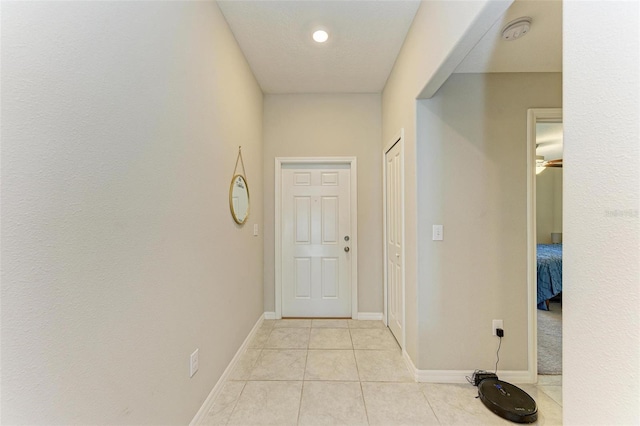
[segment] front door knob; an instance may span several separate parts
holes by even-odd
[[[350,250],[350,248],[348,247],[344,247],[344,251],[347,252],[351,251]]]

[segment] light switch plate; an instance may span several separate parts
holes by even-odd
[[[431,238],[435,241],[443,240],[443,225],[433,225],[433,238]]]
[[[198,371],[199,367],[199,349],[197,349],[191,354],[190,359],[190,377],[193,377],[196,372]]]

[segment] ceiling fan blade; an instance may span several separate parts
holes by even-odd
[[[546,162],[545,161],[544,167],[563,167],[563,159],[557,159],[555,160],[550,160]]]

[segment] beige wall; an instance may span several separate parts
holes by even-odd
[[[381,103],[379,94],[354,94],[324,95],[266,95],[264,102],[264,204],[265,211],[264,228],[264,309],[272,313],[275,309],[274,278],[274,162],[276,157],[351,156],[357,157],[358,183],[358,312],[383,312],[382,251],[382,183],[381,179],[382,151],[380,142],[381,132]]]
[[[2,424],[188,424],[263,311],[262,266],[262,237],[252,237],[252,223],[262,223],[262,93],[215,2],[10,2],[2,4],[2,401]],[[253,201],[247,227],[236,226],[229,213],[228,191],[239,144],[242,149]],[[200,370],[189,379],[189,355],[199,347]]]
[[[505,338],[502,343],[499,369],[522,371],[527,370],[527,156],[527,108],[562,107],[562,75],[539,73],[509,74],[453,74],[432,99],[420,101],[418,105],[418,263],[420,334],[419,368],[430,370],[495,369],[497,339],[491,333],[492,319],[504,319]],[[444,224],[444,241],[431,241],[432,224]]]
[[[536,176],[536,222],[537,244],[551,244],[551,233],[562,233],[562,192],[563,168],[547,168]]]
[[[401,128],[405,128],[405,247],[406,289],[405,293],[406,309],[406,350],[414,363],[418,358],[418,335],[419,319],[417,302],[418,298],[417,219],[416,100],[421,94],[425,96],[432,95],[457,65],[508,7],[511,1],[464,1],[448,2],[423,0],[382,93],[382,145],[388,144]],[[456,25],[449,24],[456,21]]]

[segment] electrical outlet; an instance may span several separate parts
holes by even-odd
[[[503,320],[499,319],[501,320],[494,319],[492,322],[492,332],[493,336],[497,336],[497,334],[496,330],[499,328],[500,328],[504,330],[503,324]]]
[[[199,365],[199,349],[197,349],[191,354],[190,359],[190,377],[193,377],[196,372],[198,371]]]

